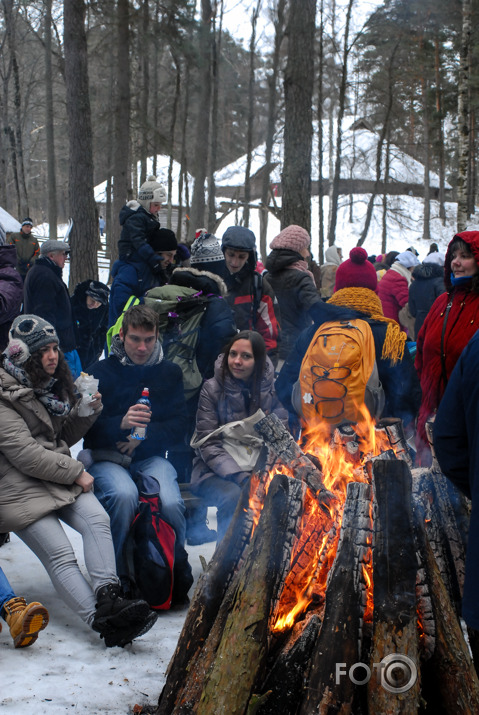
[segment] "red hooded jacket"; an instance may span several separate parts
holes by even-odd
[[[447,382],[464,348],[479,327],[479,293],[471,291],[470,284],[453,287],[451,281],[451,264],[452,256],[451,245],[454,240],[448,246],[444,265],[446,292],[435,300],[417,337],[417,350],[415,365],[419,375],[422,392],[422,400],[418,418],[416,441],[418,464],[429,465],[430,455],[425,428],[426,420],[436,412],[445,390]],[[456,235],[467,243],[479,266],[479,231],[466,231]],[[441,345],[444,329],[443,344],[444,362],[441,358]],[[450,301],[451,306],[446,319],[447,307]]]

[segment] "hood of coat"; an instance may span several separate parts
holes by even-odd
[[[204,294],[212,294],[224,297],[227,292],[227,286],[220,276],[208,271],[202,271],[192,267],[178,267],[173,272],[169,281],[170,285],[176,285],[193,288],[198,291],[202,290]]]
[[[271,389],[274,385],[275,369],[268,355],[266,358],[265,370],[261,382],[261,392]],[[245,386],[242,381],[238,380],[228,373],[227,372],[225,380],[225,392],[236,392]],[[221,385],[222,381],[222,371],[221,367],[223,358],[223,354],[220,354],[215,362],[214,371],[214,377]]]
[[[423,263],[416,266],[413,270],[412,275],[415,280],[425,280],[433,278],[444,278],[444,268],[439,265],[431,263]]]
[[[266,259],[265,266],[266,269],[273,274],[283,270],[289,266],[299,261],[304,261],[305,259],[296,251],[288,249],[273,249]]]
[[[325,252],[325,264],[332,264],[338,266],[341,264],[341,259],[338,252],[337,248],[334,244],[328,248]]]
[[[128,218],[133,214],[139,212],[143,212],[149,216],[153,214],[149,214],[141,205],[137,200],[131,200],[124,205],[121,209],[119,215],[119,219],[120,225],[123,225]]]
[[[8,267],[17,268],[17,258],[16,247],[13,245],[5,245],[0,247],[0,267]]]
[[[451,273],[452,251],[452,244],[455,238],[460,238],[466,243],[467,243],[474,257],[477,264],[479,265],[479,231],[465,231],[455,235],[451,242],[449,243],[446,254],[444,269],[444,278],[447,291],[450,291],[452,287],[451,278],[450,280]]]
[[[34,392],[32,387],[25,386],[20,383],[2,367],[0,367],[0,391],[2,398],[12,403],[27,397],[30,399],[34,398]]]

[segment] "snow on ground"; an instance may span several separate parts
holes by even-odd
[[[0,548],[0,563],[16,592],[31,601],[38,600],[48,608],[51,621],[32,646],[15,650],[6,622],[1,621],[3,629],[0,635],[0,656],[1,668],[0,709],[2,713],[16,715],[58,715],[67,713],[114,714],[132,713],[135,704],[143,705],[144,711],[154,710],[165,679],[166,669],[176,647],[187,610],[161,613],[154,627],[146,634],[124,648],[106,648],[99,635],[90,629],[67,607],[56,593],[44,568],[34,554],[13,534],[11,541]],[[213,543],[194,547],[187,547],[196,582],[201,572],[200,554],[209,562],[215,547]],[[84,570],[80,536],[66,526],[81,565]],[[209,511],[210,528],[216,528],[214,510]]]

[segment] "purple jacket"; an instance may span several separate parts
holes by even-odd
[[[23,299],[23,281],[21,276],[17,270],[17,262],[16,249],[14,245],[0,246],[0,351],[3,351],[8,342],[8,332],[12,322],[20,313],[21,306]]]
[[[215,362],[215,376],[204,383],[200,394],[196,422],[197,437],[201,439],[221,425],[248,417],[256,411],[253,407],[252,412],[247,408],[248,389],[244,383],[227,374],[223,390],[221,370],[222,354]],[[197,451],[193,463],[191,482],[193,489],[206,479],[214,475],[225,478],[239,472],[239,467],[227,451],[223,449],[221,437],[219,436],[205,442]],[[274,368],[272,362],[267,358],[265,371],[261,384],[260,408],[267,414],[273,412],[288,426],[288,414],[280,402],[274,389]],[[240,480],[248,475],[242,472]]]

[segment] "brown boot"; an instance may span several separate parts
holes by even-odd
[[[45,628],[49,620],[49,615],[47,610],[40,602],[34,602],[27,604],[23,597],[15,597],[6,602],[3,607],[5,612],[5,619],[10,628],[10,633],[14,641],[15,648],[26,647],[30,645],[36,641],[39,632]]]

